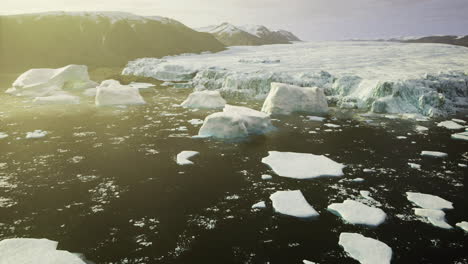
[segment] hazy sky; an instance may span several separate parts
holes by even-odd
[[[157,15],[170,17],[178,20],[189,26],[197,27],[220,23],[226,21],[236,24],[262,24],[275,29],[282,28],[293,31],[297,35],[306,40],[315,40],[406,36],[414,36],[440,34],[453,34],[457,35],[468,34],[468,0],[1,0],[0,14],[11,14],[61,10],[66,11],[124,11],[142,15]]]

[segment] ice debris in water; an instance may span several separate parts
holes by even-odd
[[[336,162],[323,155],[317,155],[306,153],[268,151],[268,156],[263,158],[262,162],[266,164],[279,176],[298,179],[310,179],[320,177],[330,176],[332,177],[343,176],[343,169],[345,165]]]
[[[33,100],[33,103],[38,104],[44,105],[51,104],[61,105],[62,104],[78,104],[80,103],[80,99],[78,96],[74,96],[66,93],[58,93],[54,95],[53,95],[37,97]]]
[[[409,166],[414,169],[421,169],[421,165],[420,164],[412,163],[408,163]]]
[[[316,121],[321,122],[327,119],[325,117],[313,116],[307,116],[308,120],[312,121]]]
[[[307,202],[300,190],[296,190],[292,191],[278,191],[270,195],[270,199],[275,212],[281,214],[299,218],[314,218],[319,216],[318,212]]]
[[[451,135],[452,140],[453,139],[458,140],[468,141],[468,131],[463,132],[454,134]]]
[[[26,137],[28,139],[34,139],[41,138],[45,137],[48,133],[47,131],[40,130],[36,130],[32,132],[27,132]]]
[[[437,124],[438,127],[442,127],[446,128],[450,130],[459,130],[464,128],[464,126],[457,123],[449,120],[450,121],[444,121]]]
[[[154,84],[148,83],[136,82],[132,82],[128,85],[131,87],[139,89],[145,89],[150,88],[155,86]]]
[[[181,106],[185,108],[211,109],[224,108],[226,101],[222,97],[219,91],[196,91],[191,93],[185,101],[181,103]]]
[[[466,232],[468,232],[468,223],[467,221],[463,221],[458,223],[455,225]]]
[[[97,91],[95,99],[95,103],[97,106],[116,105],[126,105],[141,104],[145,104],[143,97],[139,94],[139,89],[126,85],[121,85],[119,81],[113,80],[105,80],[97,87]]]
[[[372,238],[366,237],[360,234],[354,233],[341,233],[339,237],[339,245],[342,246],[349,256],[358,261],[362,264],[390,264],[392,257],[392,249],[386,244],[382,242]]]
[[[191,125],[195,125],[194,126],[203,124],[203,120],[199,119],[192,119],[188,121]]]
[[[188,165],[193,164],[193,162],[189,160],[191,158],[199,154],[199,152],[195,151],[182,151],[177,155],[176,160],[177,164],[182,165]]]
[[[271,175],[263,174],[261,177],[262,180],[271,180],[273,177]]]
[[[316,87],[301,87],[280,83],[271,83],[271,88],[269,93],[263,104],[262,111],[268,114],[272,114],[287,115],[296,112],[326,114],[328,111],[328,104],[323,89]]]
[[[371,207],[356,201],[350,200],[346,200],[342,203],[336,203],[330,204],[327,208],[327,210],[336,215],[341,217],[345,221],[351,224],[360,225],[377,226],[383,223],[386,219],[386,215],[384,211],[378,208]]]
[[[246,107],[226,105],[223,110],[223,112],[214,113],[206,117],[202,126],[199,131],[198,136],[201,137],[212,137],[224,139],[240,138],[255,134],[263,134],[273,129],[270,118],[267,114]]]
[[[443,152],[433,151],[422,151],[421,154],[421,156],[433,157],[438,158],[444,158],[448,156],[448,154]]]
[[[426,217],[431,224],[437,227],[443,228],[446,229],[451,229],[452,227],[446,221],[445,217],[445,213],[441,210],[432,209],[428,209],[414,208],[414,211],[415,215],[419,216]]]
[[[256,203],[253,205],[252,204],[252,209],[265,209],[266,207],[266,203],[263,201]]]
[[[13,238],[11,239],[7,239],[0,241],[0,250],[1,254],[0,259],[0,263],[10,264],[83,264],[87,263],[77,255],[63,250],[57,250],[58,242],[45,239],[21,238]]]
[[[407,192],[406,194],[409,201],[422,208],[429,209],[436,209],[440,210],[447,209],[453,209],[453,207],[452,203],[440,197],[433,195],[428,194],[411,192]]]
[[[3,132],[0,132],[0,139],[4,139],[4,138],[8,137],[8,134]]]

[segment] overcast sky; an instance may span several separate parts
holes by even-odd
[[[66,11],[123,11],[143,15],[159,15],[176,19],[191,27],[197,27],[215,24],[227,21],[236,24],[262,24],[275,29],[280,28],[290,30],[304,40],[319,40],[408,36],[437,35],[445,34],[464,35],[468,34],[468,0],[1,0],[0,14],[12,14],[61,10]]]

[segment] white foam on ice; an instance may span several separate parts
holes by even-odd
[[[196,91],[191,93],[185,101],[181,103],[181,106],[185,108],[192,108],[211,109],[224,108],[226,101],[222,97],[219,91]]]
[[[390,264],[392,257],[392,249],[386,244],[382,242],[372,238],[366,237],[362,235],[355,233],[341,233],[339,239],[339,245],[342,246],[349,256],[358,261],[362,264]]]
[[[268,151],[268,156],[263,158],[262,162],[266,164],[279,176],[298,179],[310,179],[327,176],[334,177],[344,176],[343,169],[345,165],[336,162],[323,155],[317,155],[306,153]]]
[[[419,216],[426,217],[429,222],[433,225],[440,228],[449,229],[454,228],[446,222],[445,216],[445,214],[442,210],[432,209],[428,209],[414,208],[414,211],[415,215]]]
[[[19,238],[14,238],[10,239],[7,239],[0,241],[0,263],[5,264],[79,264],[85,264],[87,263],[76,255],[64,250],[57,250],[58,242],[45,239]]]
[[[121,85],[119,81],[113,80],[105,80],[98,86],[96,94],[95,101],[96,106],[119,105],[145,104],[143,97],[139,94],[139,89],[126,85]]]
[[[287,115],[296,112],[326,114],[328,111],[328,104],[323,89],[316,87],[301,87],[280,83],[271,83],[271,89],[263,104],[262,111],[268,114],[272,114]]]
[[[178,154],[177,155],[176,160],[177,164],[182,165],[190,165],[194,163],[188,159],[192,158],[200,153],[196,151],[183,151]]]
[[[304,197],[300,190],[295,190],[293,191],[278,191],[270,195],[270,199],[275,212],[285,215],[301,218],[314,218],[319,216],[318,212],[310,205]]]
[[[344,221],[351,224],[360,225],[377,226],[383,223],[386,219],[386,215],[384,211],[378,208],[371,207],[356,201],[350,200],[346,200],[342,203],[336,203],[330,204],[327,208],[327,210],[336,215],[341,217]]]
[[[45,137],[48,133],[47,131],[40,130],[36,130],[32,132],[27,132],[26,137],[28,139],[34,139],[41,138]]]
[[[429,194],[411,192],[407,192],[406,194],[409,201],[422,208],[427,209],[435,209],[440,210],[449,209],[453,209],[453,206],[451,202],[444,199],[438,196],[433,195]]]
[[[438,158],[444,158],[448,156],[448,154],[443,152],[433,151],[422,151],[421,154],[421,156],[435,157]]]

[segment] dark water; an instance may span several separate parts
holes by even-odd
[[[355,114],[335,112],[327,122],[341,125],[341,128],[326,132],[322,122],[309,121],[301,114],[273,120],[277,130],[267,135],[254,137],[244,142],[225,142],[208,139],[194,139],[199,127],[187,122],[192,119],[202,119],[213,111],[197,111],[185,110],[174,105],[180,103],[191,91],[168,88],[156,88],[143,91],[148,105],[125,108],[95,108],[90,102],[80,106],[31,107],[21,99],[0,94],[0,132],[6,132],[10,136],[0,140],[0,196],[4,198],[0,213],[0,239],[15,237],[47,238],[58,241],[61,249],[82,253],[91,261],[98,263],[300,263],[304,259],[322,263],[355,263],[337,243],[340,232],[356,232],[382,241],[393,249],[393,263],[468,263],[468,235],[458,228],[450,230],[439,229],[414,217],[411,203],[406,200],[405,192],[412,191],[434,194],[453,202],[455,209],[447,211],[447,220],[451,225],[468,220],[467,169],[459,167],[458,163],[467,164],[468,143],[451,140],[449,131],[435,126],[434,121],[419,123],[430,128],[429,133],[423,134],[414,132],[415,121],[361,117]],[[275,175],[261,160],[271,150],[325,154],[334,160],[347,165],[344,177],[307,180],[294,180],[275,176],[270,182],[261,180],[261,174]],[[348,198],[362,200],[359,195],[359,190],[368,190],[388,216],[387,222],[375,229],[347,224],[325,210],[328,205]],[[305,221],[274,214],[267,198],[276,190],[300,189],[308,201],[321,214],[317,220]],[[196,164],[189,166],[178,166],[174,158],[182,150],[199,150],[200,155],[192,159]],[[447,151],[449,158],[440,160],[420,157],[421,150]],[[24,139],[25,133],[37,129],[49,131],[47,137],[35,140]],[[252,212],[251,205],[266,200],[269,208]],[[422,163],[422,170],[411,169],[406,162]],[[374,168],[376,172],[364,173],[363,168]],[[248,106],[259,109],[259,103],[249,103]],[[350,181],[357,177],[365,178],[364,182]],[[408,139],[396,139],[404,134]],[[228,100],[234,105],[242,102]]]

